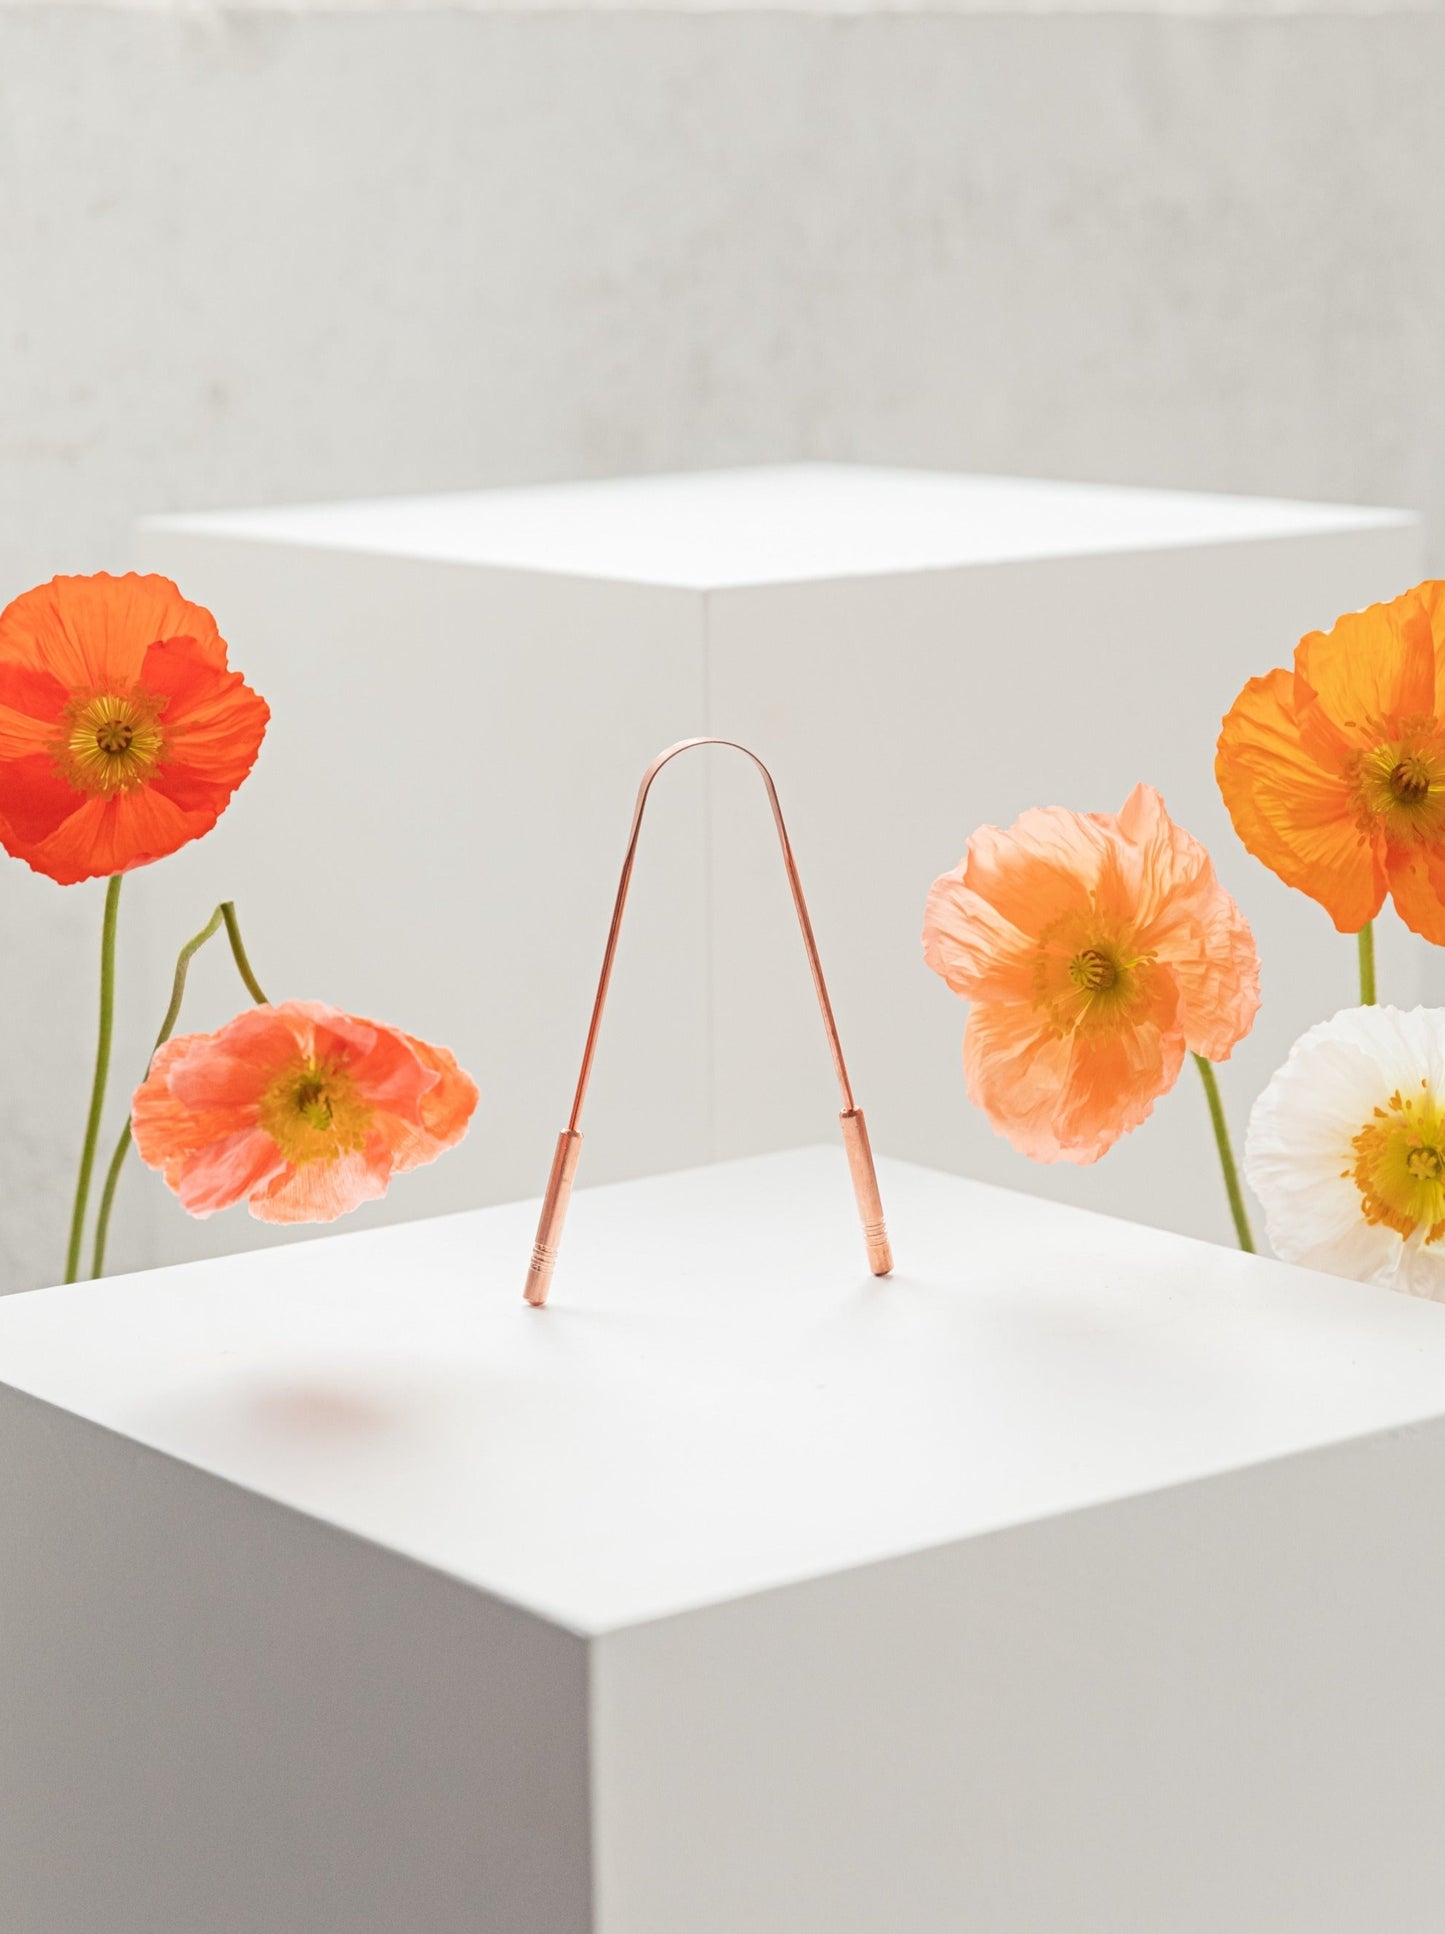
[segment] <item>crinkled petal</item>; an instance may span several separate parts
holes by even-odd
[[[1344,1010],[1301,1036],[1254,1106],[1245,1140],[1245,1177],[1263,1207],[1270,1244],[1280,1259],[1362,1281],[1436,1297],[1445,1283],[1438,1245],[1425,1243],[1422,1231],[1408,1241],[1387,1224],[1367,1222],[1355,1176],[1355,1138],[1397,1092],[1413,1093],[1424,1083],[1435,1095],[1445,1094],[1445,1010],[1418,1008],[1407,1012],[1374,1006]]]
[[[1410,929],[1435,945],[1445,945],[1445,854],[1421,845],[1388,847],[1387,854],[1389,891],[1397,912]]]
[[[435,1075],[434,1083],[422,1093],[419,1106],[419,1125],[415,1129],[400,1117],[392,1114],[377,1124],[388,1143],[395,1171],[401,1173],[430,1162],[464,1138],[480,1095],[476,1082],[460,1067],[451,1051],[408,1036],[407,1040],[418,1060]]]
[[[1045,1017],[1023,1004],[978,1002],[969,1011],[963,1042],[963,1063],[969,1097],[988,1117],[996,1133],[1006,1137],[1019,1152],[1041,1163],[1070,1159],[1057,1133],[1057,1105],[1068,1076],[1071,1043],[1051,1029]]]
[[[123,873],[162,858],[209,828],[215,818],[187,814],[148,785],[119,795],[83,797],[71,792],[75,807],[51,832],[30,842],[13,833],[4,839],[9,852],[62,885]]]
[[[970,1098],[987,1114],[995,1130],[1031,1159],[1091,1164],[1150,1115],[1156,1101],[1177,1079],[1185,1049],[1178,1023],[1178,992],[1167,969],[1149,970],[1141,1012],[1133,1025],[1113,1032],[1060,1037],[1037,1011],[1021,1004],[976,1004],[970,1012],[964,1043],[964,1063]]]
[[[1157,1098],[1175,1085],[1186,1049],[1179,1023],[1178,987],[1172,974],[1163,968],[1140,969],[1148,1004],[1130,1027],[1095,1035],[1081,1032],[1075,1035],[1068,1076],[1059,1104],[1059,1135],[1073,1161],[1087,1163],[1098,1160],[1124,1134],[1138,1127],[1151,1114]]]
[[[983,826],[970,839],[964,865],[964,883],[1016,929],[1035,933],[1058,918],[1089,906],[1091,892],[1111,852],[1113,825],[1104,816],[1084,815],[1057,807],[1026,810],[1009,829]]]
[[[156,575],[58,577],[15,600],[0,615],[0,844],[33,868],[65,886],[150,864],[210,830],[253,765],[269,716],[265,703],[226,665],[226,647],[209,612],[185,599],[170,580]],[[149,699],[161,722],[160,762],[129,791],[110,794],[81,791],[60,770],[65,734],[74,725],[74,710],[103,692]]]
[[[421,1125],[420,1104],[424,1094],[437,1083],[437,1073],[421,1061],[408,1038],[399,1031],[334,1012],[324,1021],[318,1020],[315,1032],[316,1053],[324,1062],[333,1058],[342,1061],[377,1113],[395,1116],[419,1130]]]
[[[59,576],[17,598],[0,613],[0,662],[49,673],[68,691],[129,687],[137,678],[150,645],[173,636],[216,637],[215,621],[209,612],[185,599],[171,580],[155,575],[97,573],[89,576]]]
[[[475,1104],[477,1088],[446,1050],[319,1002],[290,1002],[245,1010],[215,1034],[178,1037],[159,1049],[132,1106],[132,1127],[141,1157],[161,1173],[187,1209],[202,1216],[246,1197],[258,1219],[280,1223],[329,1221],[362,1202],[384,1196],[393,1173],[428,1161],[461,1138]],[[337,1112],[320,1124],[283,1112],[297,1083],[316,1081]]]
[[[378,1139],[365,1150],[328,1162],[315,1162],[296,1169],[288,1165],[249,1198],[250,1213],[258,1220],[281,1225],[332,1221],[369,1200],[384,1197],[393,1171],[389,1154]]]
[[[1342,616],[1328,633],[1314,632],[1303,637],[1295,651],[1295,669],[1307,682],[1331,718],[1347,730],[1436,710],[1435,652],[1429,607],[1416,589],[1393,600]]]
[[[1356,826],[1351,786],[1344,772],[1320,763],[1303,744],[1293,675],[1279,670],[1249,682],[1224,720],[1216,760],[1216,778],[1236,831],[1246,848],[1288,884],[1320,902],[1341,932],[1355,932],[1376,915],[1383,902],[1386,886],[1382,843],[1368,839]]]
[[[193,1216],[203,1217],[236,1204],[276,1176],[286,1166],[274,1140],[258,1128],[249,1127],[209,1142],[178,1163],[172,1185],[183,1207]]]
[[[138,681],[142,691],[165,700],[161,718],[166,741],[162,774],[183,775],[191,785],[204,782],[218,791],[221,805],[249,773],[255,761],[270,717],[266,701],[248,687],[240,673],[227,669],[225,645],[213,633],[209,639],[169,638],[152,646],[145,655]]]
[[[1207,848],[1170,819],[1158,792],[1139,785],[1124,806],[1118,823],[1139,854],[1137,897],[1138,945],[1172,970],[1180,998],[1180,1017],[1187,1048],[1214,1061],[1224,1060],[1252,1026],[1260,1004],[1258,954],[1250,927],[1233,899],[1218,882]]]
[[[1033,934],[1020,930],[980,894],[965,884],[966,863],[935,881],[926,904],[923,935],[924,961],[954,992],[964,998],[989,1001],[1027,999],[1037,941]]]
[[[282,1069],[302,1061],[304,1049],[286,1006],[258,1006],[242,1012],[216,1034],[180,1037],[190,1051],[165,1066],[168,1085],[177,1098],[198,1113],[237,1109],[255,1111],[264,1090]]]

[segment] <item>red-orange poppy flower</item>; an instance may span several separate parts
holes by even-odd
[[[120,873],[162,858],[209,831],[254,763],[269,717],[268,707],[227,664],[226,647],[208,610],[187,601],[164,576],[57,577],[14,600],[0,615],[0,841],[8,852],[61,884]]]
[[[1427,582],[1398,598],[1340,618],[1329,633],[1310,633],[1296,646],[1293,671],[1278,669],[1247,684],[1223,722],[1215,773],[1236,830],[1246,847],[1285,882],[1320,902],[1341,932],[1356,932],[1377,915],[1388,892],[1406,924],[1432,942],[1445,943],[1445,582]]]
[[[385,1193],[392,1176],[429,1162],[462,1139],[478,1099],[477,1087],[448,1051],[318,1002],[295,1001],[247,1010],[214,1034],[176,1037],[159,1048],[132,1105],[132,1128],[138,1153],[165,1178],[189,1213],[202,1218],[247,1198],[253,1217],[276,1224],[327,1221]]]
[[[1170,819],[1159,794],[1141,784],[1117,815],[1082,814],[1057,808],[1027,811],[1007,830],[984,826],[971,837],[962,865],[934,882],[924,919],[925,961],[954,991],[972,1002],[962,1050],[970,1097],[1020,1152],[1043,1162],[1092,1163],[1144,1119],[1177,1078],[1186,1050],[1220,1061],[1249,1030],[1259,1005],[1259,965],[1250,928],[1218,880],[1206,849]]]

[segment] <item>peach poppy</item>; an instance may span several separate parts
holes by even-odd
[[[1141,784],[1115,817],[1047,808],[1026,812],[1007,831],[985,826],[973,835],[961,866],[934,882],[924,923],[925,961],[955,992],[972,1002],[962,1050],[969,1095],[1017,1149],[1036,1160],[1092,1163],[1144,1119],[1177,1078],[1186,1049],[1211,1060],[1224,1060],[1251,1026],[1259,1004],[1257,953],[1248,924],[1216,878],[1207,850],[1169,818],[1159,794]]]
[[[393,1175],[429,1162],[462,1139],[478,1099],[478,1088],[447,1050],[311,1000],[248,1009],[214,1034],[175,1037],[159,1048],[131,1107],[136,1150],[164,1179],[190,1213],[202,1218],[247,1198],[252,1216],[275,1224],[329,1221],[385,1193]]]
[[[1388,892],[1406,924],[1432,942],[1445,943],[1445,583],[1427,582],[1396,599],[1341,618],[1329,633],[1309,633],[1295,649],[1293,671],[1277,669],[1248,683],[1223,721],[1216,764],[1217,782],[1243,845],[1284,881],[1321,903],[1341,932],[1358,932],[1378,913]]]
[[[269,718],[268,707],[227,664],[227,650],[209,611],[187,601],[164,576],[58,577],[16,599],[0,615],[0,841],[9,853],[61,884],[120,873],[161,858],[209,831],[253,765]]]

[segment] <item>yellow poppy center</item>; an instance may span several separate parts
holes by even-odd
[[[1073,957],[1069,964],[1070,977],[1077,988],[1088,993],[1105,992],[1117,986],[1120,975],[1120,965],[1109,951],[1100,947],[1088,947]]]
[[[276,1076],[261,1098],[258,1122],[293,1166],[300,1167],[319,1161],[331,1161],[363,1149],[374,1113],[347,1068],[340,1063],[310,1060],[291,1064]]]
[[[1153,956],[1138,950],[1134,936],[1098,912],[1066,915],[1041,933],[1033,961],[1033,997],[1035,1006],[1046,1011],[1051,1024],[1062,1037],[1078,1033],[1105,1033],[1136,1024],[1151,998],[1147,971]]]
[[[1416,753],[1397,762],[1390,772],[1388,780],[1389,789],[1397,801],[1408,806],[1417,805],[1428,798],[1432,783],[1432,773],[1428,762]]]
[[[1402,721],[1385,737],[1386,728],[1380,726],[1381,740],[1371,752],[1354,755],[1353,772],[1357,824],[1367,837],[1382,827],[1387,837],[1408,843],[1445,832],[1445,741],[1432,718]]]
[[[61,774],[76,791],[105,796],[131,791],[153,776],[164,752],[164,737],[159,721],[164,702],[140,693],[91,693],[73,699],[64,716],[56,757]]]
[[[1406,1097],[1397,1090],[1384,1108],[1378,1108],[1353,1139],[1354,1167],[1343,1171],[1344,1179],[1352,1179],[1360,1192],[1362,1216],[1371,1225],[1385,1224],[1406,1239],[1421,1230],[1427,1244],[1445,1235],[1445,1113],[1422,1080],[1420,1094]]]

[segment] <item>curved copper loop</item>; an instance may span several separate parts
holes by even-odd
[[[756,765],[766,788],[843,1103],[840,1119],[870,1267],[874,1275],[888,1275],[893,1265],[863,1112],[856,1105],[796,863],[773,778],[758,755],[739,743],[721,738],[699,737],[681,741],[660,754],[645,773],[639,787],[570,1118],[558,1142],[540,1219],[525,1291],[527,1302],[539,1307],[547,1301],[582,1141],[580,1126],[637,851],[644,810],[655,778],[672,759],[693,748],[715,745],[739,751]]]

